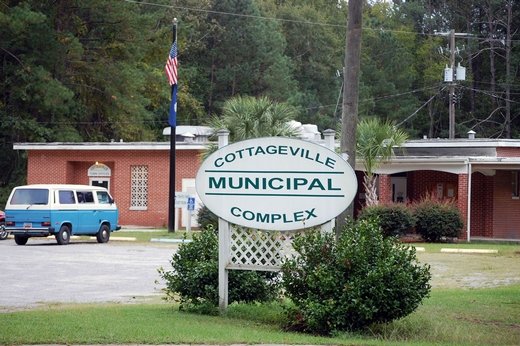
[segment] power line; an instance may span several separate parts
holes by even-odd
[[[396,126],[400,126],[402,124],[406,122],[413,117],[423,108],[436,97],[447,87],[443,87],[438,93],[434,95],[427,101],[415,111],[410,115],[402,121],[400,123],[396,124]]]
[[[477,89],[464,86],[462,86],[462,88],[473,91],[478,92],[493,98],[511,102],[514,103],[520,103],[519,101],[508,99],[502,97],[494,94],[490,92],[491,91]]]
[[[131,0],[125,0],[125,2],[143,5],[177,9],[191,11],[208,13],[240,17],[284,22],[323,26],[329,27],[346,28],[346,24],[336,24],[321,22],[286,19],[266,16],[245,14],[235,13],[233,12],[219,11],[207,9],[173,5],[167,5],[150,2]],[[409,34],[433,37],[438,37],[438,34],[434,33],[422,33],[410,31],[379,28],[364,27],[361,29],[377,32],[387,32],[403,34]],[[486,37],[470,35],[465,36],[461,36],[458,38],[493,41],[498,42],[502,42],[502,39],[491,39]],[[512,42],[520,42],[520,40],[509,40]]]
[[[244,14],[230,12],[220,11],[198,8],[189,7],[172,5],[166,5],[148,2],[144,2],[133,0],[125,0],[126,2],[145,5],[161,7],[172,8],[191,11],[201,12],[214,14],[225,15],[240,17],[259,19],[286,22],[299,23],[304,24],[325,26],[346,28],[346,25],[340,24],[335,24],[319,22],[307,21],[295,20],[279,18],[256,15]]]
[[[435,85],[435,86],[420,88],[405,92],[393,94],[386,95],[378,97],[372,97],[360,100],[359,102],[361,103],[377,101],[393,98],[409,94],[411,94],[427,90],[436,89],[438,88],[438,85]],[[321,109],[331,107],[335,107],[336,103],[334,104],[323,105],[312,107],[308,107],[304,109],[306,110]]]

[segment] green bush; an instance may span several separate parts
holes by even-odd
[[[430,274],[428,265],[418,265],[414,248],[410,248],[398,243],[394,237],[383,237],[376,220],[362,220],[357,223],[348,223],[336,242],[334,235],[310,232],[295,239],[294,246],[297,254],[283,264],[282,273],[282,283],[287,295],[295,305],[287,310],[287,329],[328,335],[334,332],[349,331],[363,328],[375,323],[388,322],[406,316],[415,310],[430,291]]]
[[[214,229],[218,229],[218,217],[205,206],[202,206],[199,210],[197,214],[197,221],[199,225],[200,229],[207,229],[211,227]]]
[[[216,313],[219,299],[218,290],[218,239],[217,232],[211,228],[194,235],[192,242],[182,243],[170,261],[173,271],[159,270],[160,276],[165,280],[167,298],[180,302],[180,309],[193,311],[197,310],[206,313]],[[278,296],[278,273],[266,272],[231,270],[228,276],[228,302],[260,302],[272,300]]]
[[[377,218],[380,226],[385,236],[400,236],[409,233],[413,228],[415,224],[415,219],[411,209],[404,204],[400,203],[395,204],[379,205],[370,206],[363,208],[358,218],[361,220],[372,219]]]
[[[458,237],[464,225],[462,217],[458,209],[454,203],[450,201],[440,201],[429,198],[425,198],[414,206],[414,213],[416,220],[416,232],[421,235],[424,240],[428,242],[439,242],[444,239]]]

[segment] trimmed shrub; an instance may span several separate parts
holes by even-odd
[[[382,231],[385,236],[401,236],[410,232],[413,228],[415,224],[415,219],[411,209],[404,204],[400,203],[392,204],[368,206],[362,209],[358,219],[363,220],[377,218]]]
[[[166,289],[167,299],[178,301],[182,310],[198,311],[204,313],[217,313],[218,302],[219,298],[218,291],[218,236],[214,229],[210,228],[194,235],[192,242],[182,243],[170,261],[173,271],[167,271],[161,268],[158,273],[166,282]],[[273,300],[278,294],[278,273],[253,271],[231,270],[228,277],[228,300],[230,304],[234,302],[261,302]]]
[[[362,220],[357,223],[348,223],[336,242],[334,235],[317,232],[310,232],[297,238],[293,245],[298,254],[284,263],[282,281],[287,295],[295,305],[287,310],[287,329],[329,335],[334,332],[357,330],[375,323],[388,322],[405,316],[414,311],[429,294],[430,290],[429,280],[431,276],[428,265],[418,265],[414,249],[400,244],[394,237],[383,237],[376,220]]]
[[[214,229],[218,229],[218,217],[205,206],[202,206],[199,210],[197,216],[197,221],[199,225],[200,229],[208,229],[211,227]]]
[[[460,212],[454,202],[447,200],[441,201],[426,197],[421,201],[414,205],[414,213],[416,220],[416,232],[421,235],[424,240],[428,242],[439,242],[445,238],[451,238],[458,237],[463,228],[464,224]]]

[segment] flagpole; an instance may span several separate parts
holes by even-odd
[[[172,126],[170,123],[170,162],[169,193],[169,203],[168,232],[175,232],[175,201],[176,181],[175,177],[176,157],[176,123]],[[173,18],[172,36],[173,42],[177,42],[177,18]],[[177,85],[171,85],[172,90],[171,92],[173,96],[173,90]]]

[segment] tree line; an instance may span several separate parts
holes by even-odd
[[[340,130],[347,3],[334,0],[297,1],[293,0],[134,0],[5,0],[0,3],[0,142],[3,158],[0,162],[0,187],[6,189],[25,180],[25,154],[11,150],[14,143],[20,142],[133,141],[165,140],[161,133],[167,122],[170,93],[163,69],[172,40],[172,18],[178,18],[179,73],[178,124],[205,125],[211,118],[221,116],[224,102],[236,96],[263,97],[293,107],[295,119],[303,123],[315,123],[322,130],[329,128]],[[423,0],[394,2],[369,1],[364,4],[359,99],[359,119],[374,117],[399,124],[411,138],[448,137],[448,93],[442,73],[449,60],[445,53],[448,40],[443,34],[452,29],[458,32],[456,61],[467,68],[466,80],[456,84],[456,137],[463,137],[472,128],[480,137],[501,138],[518,138],[520,130],[520,75],[520,3],[513,0],[439,1]]]

